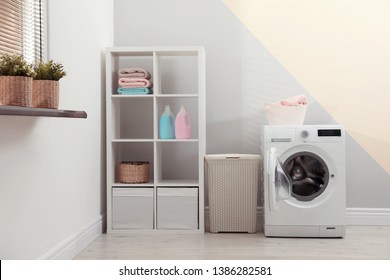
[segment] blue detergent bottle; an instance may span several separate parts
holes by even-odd
[[[175,124],[174,126],[175,121],[169,105],[166,105],[165,108],[164,112],[161,114],[160,118],[159,127],[160,139],[174,139],[175,137]]]

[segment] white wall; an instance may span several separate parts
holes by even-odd
[[[76,254],[80,247],[102,231],[102,217],[105,211],[104,144],[100,135],[104,126],[103,105],[104,79],[103,74],[102,53],[105,47],[112,45],[112,23],[113,5],[111,0],[99,0],[69,1],[51,0],[48,7],[49,21],[49,57],[64,64],[67,74],[60,82],[60,108],[87,111],[88,119],[44,118],[0,116],[0,225],[0,259],[68,258]]]
[[[306,94],[309,98],[309,106],[305,120],[305,124],[316,124],[335,123],[334,119],[327,113],[305,89],[249,31],[234,15],[221,0],[146,0],[142,1],[128,0],[117,0],[114,4],[114,40],[116,46],[169,45],[203,45],[206,49],[207,83],[206,111],[207,115],[207,153],[229,153],[233,152],[250,153],[260,153],[260,132],[262,125],[266,124],[264,104],[297,94]],[[389,185],[390,175],[347,134],[347,207],[360,208],[390,208],[390,190]]]

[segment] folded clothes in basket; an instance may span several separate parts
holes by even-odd
[[[280,104],[284,106],[289,106],[306,105],[307,103],[307,97],[304,95],[297,95],[280,101]]]
[[[153,93],[152,89],[145,87],[141,87],[143,88],[118,88],[118,94],[127,95],[138,95],[151,94]]]
[[[135,88],[144,87],[150,88],[152,87],[152,83],[150,80],[142,78],[129,78],[123,77],[125,78],[120,78],[118,82],[121,87]]]
[[[150,79],[151,77],[150,73],[146,70],[142,68],[124,68],[119,70],[119,77],[128,77]]]
[[[307,106],[307,97],[304,95],[297,95],[277,102],[271,103],[265,103],[265,111],[269,126],[270,125],[303,125]]]

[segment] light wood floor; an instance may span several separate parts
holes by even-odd
[[[197,259],[204,260],[277,259],[299,259],[308,260],[333,259],[337,260],[346,259],[357,260],[380,259],[390,260],[390,226],[348,226],[345,238],[326,239],[322,238],[266,238],[261,231],[255,234],[235,233],[222,233],[216,234],[206,233],[202,235],[169,235],[161,234],[120,236],[102,234],[74,259],[102,260],[117,259],[153,260],[157,259],[182,260]]]

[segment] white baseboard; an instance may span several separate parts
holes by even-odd
[[[373,225],[386,226],[390,226],[390,208],[347,208],[346,213],[347,225]]]
[[[48,260],[69,260],[74,258],[94,240],[103,233],[104,226],[105,220],[105,215],[101,215],[94,221],[86,225],[78,231],[79,232],[71,236],[59,244],[39,259]]]
[[[369,225],[386,226],[390,226],[390,208],[346,208],[346,217],[347,225],[360,226]],[[257,207],[257,211],[258,221],[262,221],[262,218],[264,211],[263,207]],[[205,210],[207,217],[209,214],[209,207],[207,206]]]

